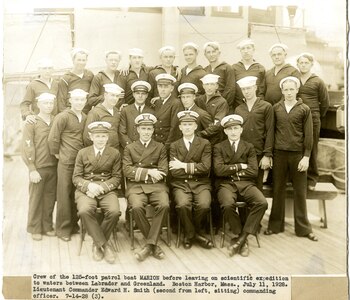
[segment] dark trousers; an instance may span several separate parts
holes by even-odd
[[[40,182],[36,183],[29,182],[29,205],[27,227],[27,232],[35,234],[40,234],[48,232],[53,230],[53,224],[52,215],[56,199],[57,171],[57,166],[48,167],[36,169],[42,178]]]
[[[211,202],[211,193],[209,189],[203,190],[200,193],[196,194],[190,192],[186,192],[179,188],[174,188],[173,191],[174,200],[176,204],[176,209],[185,233],[185,237],[192,239],[196,233],[200,233],[205,216],[208,214]],[[193,209],[193,217],[192,214],[192,207]]]
[[[56,232],[58,237],[69,236],[72,234],[72,231],[78,229],[78,221],[77,210],[75,202],[74,197],[75,188],[72,182],[72,177],[74,169],[74,165],[67,165],[59,163],[58,162],[57,173],[58,178],[57,183],[57,201],[56,224]]]
[[[109,239],[111,234],[119,219],[120,210],[119,203],[116,192],[112,191],[103,196],[99,199],[91,198],[79,191],[76,191],[75,194],[78,213],[88,233],[92,238],[95,244],[99,247],[103,246]],[[100,225],[96,217],[96,212],[97,207],[101,208],[104,216],[101,224]]]
[[[313,122],[313,146],[310,157],[309,162],[309,167],[307,171],[307,177],[308,185],[315,186],[318,180],[319,176],[318,167],[317,165],[318,149],[319,136],[320,134],[321,123],[319,115],[314,115],[312,116]]]
[[[147,244],[157,245],[158,240],[161,230],[164,216],[168,213],[169,209],[169,199],[167,191],[158,191],[156,192],[152,192],[147,194],[143,193],[137,194],[129,194],[128,201],[133,213],[133,217],[138,228],[139,228],[146,239]],[[148,203],[152,205],[155,209],[155,213],[150,224],[146,216],[146,212],[145,207]]]
[[[273,186],[273,199],[268,228],[276,233],[283,232],[284,230],[285,208],[285,203],[286,185],[288,173],[291,179],[294,192],[294,212],[295,232],[297,236],[304,236],[312,232],[312,229],[307,215],[306,196],[307,177],[306,172],[300,172],[297,170],[299,162],[302,158],[302,153],[300,152],[285,151],[275,150],[274,155]]]
[[[263,190],[263,181],[264,171],[266,170],[264,170],[259,167],[258,168],[258,175],[256,179],[256,185],[258,189],[262,192]],[[260,162],[263,156],[264,155],[257,155],[257,158],[258,166]]]
[[[228,222],[233,233],[239,235],[242,231],[249,234],[256,234],[259,229],[261,221],[263,217],[268,205],[266,200],[264,196],[260,190],[254,185],[249,186],[239,193],[235,185],[231,185],[219,186],[217,193],[218,200],[222,209],[223,213],[223,218]],[[249,212],[244,225],[243,230],[239,215],[234,204],[237,200],[238,194],[242,195],[242,200],[247,203],[249,208]]]

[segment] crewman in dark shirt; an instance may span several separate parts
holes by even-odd
[[[79,150],[84,147],[83,140],[83,133],[85,126],[86,116],[82,111],[86,104],[88,92],[80,89],[76,89],[69,92],[70,96],[69,100],[71,107],[60,113],[55,117],[48,139],[48,144],[50,149],[50,153],[54,155],[59,159],[58,163],[57,172],[58,179],[57,184],[57,196],[56,219],[56,233],[58,237],[64,241],[70,241],[71,235],[79,231],[77,212],[76,206],[74,200],[74,193],[75,189],[72,182],[72,178],[76,156]]]

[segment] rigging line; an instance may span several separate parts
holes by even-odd
[[[26,72],[28,66],[30,62],[36,48],[44,30],[48,21],[50,14],[48,14],[46,19],[43,25],[38,37],[34,46],[32,50],[26,65],[23,72]],[[9,103],[12,103],[15,96],[18,90],[19,89],[16,89]]]
[[[176,8],[179,10],[180,14],[193,30],[198,34],[208,41],[212,41],[214,40],[207,37],[196,29],[188,20],[182,12],[180,8],[178,7]],[[217,42],[220,44],[230,44],[234,43],[243,38],[247,36],[247,34],[245,34],[239,37],[239,38],[232,41],[226,42]]]
[[[277,29],[275,25],[274,27],[275,31],[278,38],[279,43],[281,43],[281,42]]]

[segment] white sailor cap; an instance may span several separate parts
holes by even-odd
[[[111,128],[111,124],[109,122],[101,121],[95,121],[97,122],[93,122],[88,125],[88,131],[91,133],[108,133],[110,128]]]
[[[178,88],[178,92],[181,94],[196,94],[198,91],[198,89],[196,85],[192,83],[182,83]]]
[[[136,126],[145,125],[153,125],[157,122],[157,118],[152,114],[148,113],[144,113],[139,115],[135,118],[135,124]]]
[[[273,44],[270,48],[268,52],[271,53],[273,49],[278,47],[281,48],[282,48],[286,53],[288,49],[287,45],[280,43],[275,43],[277,44]]]
[[[313,54],[306,52],[302,52],[304,53],[299,54],[297,57],[296,61],[298,62],[298,61],[301,57],[305,57],[306,58],[311,62],[313,62],[315,59]]]
[[[144,91],[148,93],[151,89],[151,85],[148,82],[140,80],[141,81],[136,81],[131,85],[131,89],[133,92],[140,91]]]
[[[203,84],[213,83],[217,83],[220,77],[219,75],[213,74],[208,74],[206,75],[199,80],[201,80]]]
[[[245,77],[244,77],[237,81],[237,85],[238,84],[240,88],[250,87],[256,85],[256,82],[258,78],[254,76],[247,76]]]
[[[116,54],[120,56],[121,57],[122,52],[118,50],[107,50],[109,51],[105,51],[105,57],[109,57],[107,56],[111,54]]]
[[[114,83],[107,83],[109,84],[104,84],[103,86],[106,93],[111,93],[119,95],[123,93],[124,91],[121,87]]]
[[[165,46],[163,47],[158,50],[160,56],[161,55],[162,55],[164,51],[170,51],[174,53],[175,55],[175,48],[171,46]]]
[[[186,43],[182,46],[182,50],[183,50],[189,47],[194,48],[197,52],[199,48],[199,47],[198,45],[192,42],[188,42]]]
[[[47,58],[44,58],[40,59],[37,63],[37,68],[53,68],[53,61],[51,59]]]
[[[86,98],[86,97],[88,94],[89,93],[81,89],[75,89],[71,91],[69,91],[69,93],[71,98],[73,97]]]
[[[43,93],[41,94],[37,97],[36,98],[38,102],[45,101],[54,101],[56,97],[54,94],[48,93]]]
[[[73,48],[71,51],[71,57],[74,58],[77,53],[82,53],[87,55],[88,57],[89,53],[86,49],[82,48],[80,48],[76,47],[78,48]]]
[[[208,46],[211,46],[212,48],[220,51],[220,47],[219,43],[215,41],[213,41],[205,43],[203,47],[204,51],[205,51]]]
[[[129,56],[137,56],[144,57],[144,51],[142,49],[138,48],[133,48],[129,49]]]
[[[179,118],[179,122],[197,122],[199,115],[197,112],[193,111],[179,111],[181,112],[177,113],[177,117]]]
[[[237,49],[240,49],[247,45],[250,45],[255,46],[255,44],[253,40],[249,39],[246,39],[242,40],[239,44],[238,42]]]
[[[155,79],[157,82],[157,84],[174,84],[172,83],[176,82],[176,78],[171,75],[166,73],[161,73],[163,74],[158,74],[155,78]]]
[[[282,90],[282,86],[284,82],[288,80],[292,81],[296,83],[297,89],[299,89],[300,85],[300,81],[297,77],[291,76],[289,76],[284,78],[280,81],[279,85]]]
[[[230,114],[232,115],[225,116],[221,121],[221,126],[225,128],[235,125],[241,125],[241,127],[243,123],[243,119],[240,115],[234,114]]]

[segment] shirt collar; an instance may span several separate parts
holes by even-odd
[[[234,141],[235,145],[236,150],[237,150],[239,142],[240,142],[240,139],[239,139],[235,141],[228,140],[230,141],[230,142],[231,147]]]
[[[148,147],[149,143],[151,142],[151,139],[148,142],[144,142],[140,139],[140,141],[142,145],[145,145],[145,147]],[[146,144],[146,145],[145,144]]]
[[[168,97],[163,100],[163,104],[170,98],[171,94],[171,92]]]
[[[104,152],[105,147],[99,150],[100,149],[98,149],[94,146],[93,145],[94,151],[96,157],[99,151],[100,152],[102,156],[103,150]]]
[[[142,111],[144,107],[145,105],[146,104],[140,105],[135,102],[134,104],[137,110],[138,110],[138,106],[139,108],[140,106]]]

